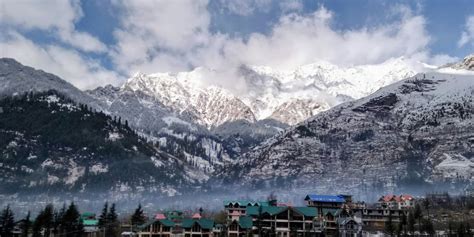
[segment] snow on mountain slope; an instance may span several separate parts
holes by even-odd
[[[376,91],[377,89],[413,75],[417,72],[426,70],[421,63],[412,62],[404,58],[396,58],[377,65],[366,65],[344,68],[322,61],[302,66],[290,71],[281,71],[266,67],[241,67],[241,73],[249,86],[250,92],[240,98],[251,107],[258,120],[269,117],[290,124],[295,124],[302,121],[317,112],[323,111],[340,103],[366,96]],[[300,114],[289,112],[282,116],[285,111],[278,111],[283,105],[300,104]],[[314,111],[314,107],[319,107],[318,111]]]
[[[139,73],[128,80],[120,89],[142,93],[155,99],[176,113],[209,128],[218,126],[223,123],[239,120],[245,120],[253,122],[267,118],[275,119],[281,122],[289,124],[295,124],[319,112],[323,111],[340,103],[366,96],[378,89],[392,83],[413,75],[417,72],[426,70],[421,63],[414,63],[404,58],[396,58],[377,65],[367,65],[344,68],[322,61],[302,66],[290,71],[283,71],[261,66],[241,66],[237,72],[237,76],[245,85],[245,93],[234,88],[234,84],[210,85],[207,77],[215,76],[214,71],[204,68],[197,68],[191,72],[168,73],[158,73],[147,75]]]
[[[0,97],[5,96],[10,96],[32,91],[39,92],[54,90],[58,91],[79,103],[87,104],[97,109],[101,108],[102,105],[88,95],[62,79],[52,74],[23,65],[11,58],[0,58]]]
[[[243,119],[254,122],[255,119],[251,110],[236,97],[224,89],[215,86],[203,87],[199,82],[202,69],[199,68],[192,72],[186,72],[174,74],[166,73],[160,73],[147,75],[138,73],[124,84],[121,89],[123,90],[138,91],[148,96],[154,97],[166,106],[175,112],[183,115],[202,125],[209,127],[217,126],[225,122]]]
[[[417,75],[385,87],[367,97],[342,104],[319,114],[289,129],[285,132],[267,141],[232,166],[235,173],[226,176],[228,180],[238,177],[243,177],[243,183],[270,187],[288,185],[302,185],[328,191],[346,191],[351,189],[370,192],[380,188],[385,191],[409,187],[414,184],[419,188],[437,184],[459,184],[474,182],[472,161],[474,154],[474,72],[459,71],[455,74],[432,72]],[[333,187],[333,183],[339,183],[338,187]]]

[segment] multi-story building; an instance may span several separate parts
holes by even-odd
[[[415,199],[410,195],[405,194],[399,195],[400,196],[389,194],[391,195],[386,195],[381,197],[378,201],[378,204],[381,208],[398,209],[413,208],[415,204]]]
[[[247,207],[256,206],[267,206],[276,205],[276,201],[257,201],[259,202],[251,201],[225,201],[224,204],[225,210],[227,215],[227,219],[229,222],[234,221],[238,221],[241,216],[246,216],[246,209]]]
[[[320,195],[310,194],[306,196],[304,200],[306,201],[307,206],[317,208],[319,213],[323,213],[323,209],[339,209],[343,208],[343,205],[347,203],[350,197],[350,202],[352,202],[351,197],[352,196],[346,195]]]
[[[316,208],[312,207],[304,207],[260,206],[249,206],[247,209],[247,215],[252,218],[253,228],[253,234],[261,236],[298,236],[300,235],[313,236],[321,234],[320,223],[318,219],[318,212]]]
[[[400,222],[402,216],[408,217],[408,210],[404,209],[399,209],[377,208],[366,208],[364,209],[355,209],[351,211],[353,211],[354,219],[358,222],[362,223],[364,230],[384,230],[386,224],[391,221],[395,225]]]

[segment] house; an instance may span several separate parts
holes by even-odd
[[[210,219],[200,218],[202,219],[183,219],[181,225],[183,229],[183,231],[184,237],[213,237],[214,235],[214,221]]]
[[[395,225],[400,222],[402,216],[408,217],[408,210],[404,209],[398,209],[376,208],[367,208],[363,209],[356,209],[352,210],[354,214],[354,218],[357,222],[362,223],[363,230],[371,231],[384,230],[386,223],[390,221]]]
[[[229,223],[227,227],[227,236],[231,237],[235,237],[248,236],[252,234],[253,225],[253,221],[252,217],[248,216],[240,216],[238,221],[234,220]]]
[[[389,195],[385,195],[380,198],[379,197],[378,203],[379,207],[384,208],[394,209],[398,209],[413,208],[415,204],[415,200],[411,195],[403,194],[398,196],[396,195],[391,194]]]
[[[317,208],[319,213],[321,213],[323,208],[342,208],[343,206],[346,202],[345,196],[343,195],[320,195],[310,194],[305,197],[305,200],[308,207],[313,207]]]
[[[260,202],[248,201],[242,200],[244,201],[224,201],[224,205],[227,216],[228,221],[238,221],[241,216],[245,216],[246,214],[246,208],[250,206],[266,206],[275,205],[277,201],[273,202]]]
[[[98,221],[96,218],[96,217],[95,213],[89,212],[83,212],[81,216],[81,220],[84,227],[84,235],[87,237],[95,237],[99,235]]]
[[[261,236],[273,235],[278,236],[283,236],[312,235],[320,235],[321,231],[315,227],[320,225],[317,220],[318,214],[317,208],[313,207],[295,207],[273,206],[249,206],[247,209],[247,215],[252,218],[253,226],[252,233]]]
[[[176,226],[174,222],[172,220],[168,219],[153,219],[138,227],[138,236],[141,237],[168,237],[172,236],[174,227]]]
[[[362,227],[361,223],[355,220],[354,218],[350,217],[345,217],[343,218],[339,218],[337,219],[337,223],[339,235],[339,237],[357,237],[362,235]]]

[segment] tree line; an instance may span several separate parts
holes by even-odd
[[[33,221],[30,211],[23,219],[15,220],[15,216],[9,205],[2,210],[0,217],[0,237],[13,237],[15,228],[20,231],[20,237],[26,237],[30,236],[35,237],[60,237],[64,236],[71,237],[79,237],[84,235],[84,231],[83,218],[73,201],[67,207],[65,203],[60,209],[55,208],[53,204],[48,204],[38,214]],[[99,236],[116,237],[120,236],[120,224],[114,202],[110,205],[106,202],[98,219],[98,230]],[[130,219],[132,224],[132,230],[137,230],[139,226],[145,223],[146,219],[140,203]]]

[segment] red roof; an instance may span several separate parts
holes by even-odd
[[[379,201],[384,202],[391,202],[393,201],[398,202],[402,202],[408,200],[413,200],[413,198],[412,196],[407,194],[403,194],[399,196],[391,194],[387,195],[385,195],[380,198]]]
[[[198,213],[195,213],[192,217],[192,219],[201,219],[202,216]]]
[[[166,216],[164,214],[160,213],[159,213],[155,215],[155,219],[157,220],[161,220],[166,219]]]

